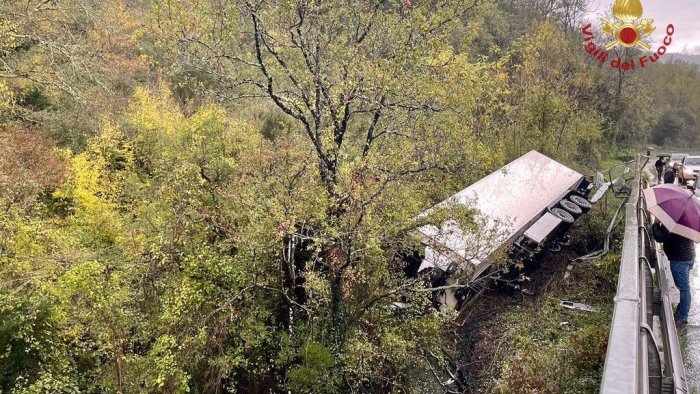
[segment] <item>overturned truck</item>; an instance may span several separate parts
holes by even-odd
[[[458,286],[458,278],[470,282],[484,277],[506,261],[506,265],[535,259],[545,249],[558,250],[567,238],[566,233],[576,219],[592,207],[586,197],[593,186],[583,175],[556,161],[536,151],[531,151],[425,212],[423,215],[429,215],[439,209],[448,209],[455,206],[465,207],[471,210],[475,219],[472,225],[462,226],[454,219],[447,219],[440,225],[429,225],[419,228],[419,236],[425,248],[422,260],[418,262],[417,274],[442,278],[443,289],[436,294],[438,304],[460,309],[471,292]]]

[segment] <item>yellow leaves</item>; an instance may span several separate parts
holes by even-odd
[[[177,292],[173,294],[173,297],[166,302],[163,317],[166,321],[173,324],[183,319],[186,319],[190,312],[199,305],[206,301],[204,292],[199,283],[192,280],[186,279],[179,284]]]
[[[80,207],[90,214],[99,212],[102,208],[113,207],[104,199],[100,198],[95,194],[100,192],[100,187],[99,183],[100,175],[93,163],[84,155],[78,155],[73,160],[72,166],[73,174],[71,178],[73,189],[70,195]],[[55,193],[56,197],[63,197],[69,194],[60,190]]]
[[[215,106],[206,106],[196,112],[193,116],[188,119],[188,123],[189,123],[194,132],[205,133],[214,135],[223,133],[223,130],[226,123],[226,113],[223,108]]]
[[[536,30],[520,39],[514,46],[513,52],[520,52],[523,58],[522,71],[526,76],[534,82],[539,83],[543,82],[550,84],[559,80],[571,78],[574,73],[566,72],[568,63],[580,58],[577,54],[573,56],[570,51],[571,46],[565,35],[560,32],[551,22],[542,22]]]
[[[178,339],[172,335],[163,335],[158,337],[149,352],[149,361],[147,378],[145,383],[151,391],[177,393],[177,394],[190,392],[188,381],[190,376],[179,367],[176,355],[181,348],[178,344]]]
[[[12,111],[12,103],[14,99],[14,95],[10,88],[4,80],[0,80],[0,119],[1,119]]]
[[[155,94],[142,87],[138,87],[135,92],[132,102],[129,107],[128,118],[135,126],[144,131],[155,133],[161,133],[170,137],[174,136],[184,120],[184,117],[172,102],[169,92],[163,87]]]
[[[185,117],[173,101],[165,86],[154,92],[139,86],[129,107],[128,118],[132,127],[138,130],[135,143],[141,153],[147,156],[150,162],[164,172],[177,166],[185,159],[191,159],[192,163],[202,166],[205,171],[212,165],[227,167],[232,167],[243,152],[256,149],[262,140],[258,132],[248,123],[242,120],[231,119],[223,108],[215,105],[206,105],[189,117]]]
[[[135,8],[130,10],[123,1],[105,0],[102,5],[102,10],[99,21],[95,29],[90,31],[90,34],[100,36],[96,40],[98,44],[117,46],[122,50],[126,51],[131,50],[138,45],[138,39],[142,37],[145,33],[138,19]],[[104,39],[106,42],[99,41]]]
[[[253,150],[261,141],[260,135],[249,123],[239,119],[232,119],[228,117],[225,110],[218,106],[208,105],[198,111],[184,123],[181,131],[183,142],[192,144],[192,153],[207,154],[218,154],[222,159],[239,157],[244,151]]]
[[[451,109],[461,114],[465,122],[471,119],[463,115],[481,106],[480,113],[484,110],[497,109],[498,105],[503,102],[503,96],[509,94],[508,87],[509,78],[506,69],[506,57],[492,62],[484,57],[475,61],[468,53],[457,53],[450,46],[436,47],[425,61],[431,75],[415,85],[424,90],[424,94],[429,95],[439,100],[441,106]]]
[[[119,210],[132,203],[126,196],[126,185],[133,169],[133,155],[121,132],[109,122],[104,122],[102,134],[91,141],[85,151],[70,158],[70,168],[67,182],[60,186],[53,194],[54,198],[63,198],[72,201],[74,208],[73,221],[85,230],[83,234],[86,242],[110,243],[122,240],[134,244],[131,235],[125,233]]]
[[[331,299],[330,283],[317,272],[313,271],[305,272],[305,288],[308,293],[308,298],[307,305],[309,308],[317,313],[321,313],[329,306]]]
[[[81,295],[89,299],[102,292],[101,286],[98,286],[98,283],[102,282],[101,278],[104,277],[104,266],[99,262],[94,260],[78,264],[67,271],[59,280],[59,288],[63,293],[66,302],[70,302],[70,299],[75,295]]]
[[[453,61],[456,55],[452,47],[445,47],[438,49],[437,53],[432,56],[427,62],[428,66],[433,67],[442,67],[448,64]]]
[[[78,207],[90,215],[95,215],[102,211],[116,209],[115,198],[118,193],[118,186],[110,183],[108,158],[104,153],[110,152],[100,152],[101,148],[110,148],[100,143],[113,143],[113,134],[108,131],[92,143],[87,151],[73,157],[71,161],[71,174],[69,178],[69,182],[54,193],[55,197],[67,197],[72,198]]]
[[[4,20],[0,20],[0,54],[3,52],[14,49],[17,45],[16,36],[16,27],[14,23],[6,19],[2,19]]]

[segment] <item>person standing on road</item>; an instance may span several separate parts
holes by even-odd
[[[672,233],[657,219],[652,226],[652,232],[656,241],[663,244],[663,249],[669,261],[673,278],[675,285],[680,291],[680,302],[674,316],[677,326],[682,326],[687,324],[688,315],[691,303],[691,297],[689,279],[689,275],[694,265],[695,257],[695,245],[694,241],[679,235]]]
[[[659,157],[659,158],[655,163],[655,168],[657,172],[657,182],[661,184],[662,179],[662,175],[665,164],[663,157]]]

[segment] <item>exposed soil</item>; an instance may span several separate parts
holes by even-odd
[[[508,349],[499,349],[497,345],[502,332],[495,324],[494,319],[517,305],[525,307],[533,307],[541,303],[543,296],[550,293],[562,285],[567,267],[577,255],[567,248],[563,248],[559,253],[545,253],[541,258],[541,266],[529,275],[530,281],[524,284],[525,291],[520,292],[501,290],[494,290],[484,294],[464,311],[460,317],[463,324],[459,331],[459,347],[462,351],[462,375],[467,383],[471,386],[478,385],[487,378],[494,376],[502,361],[502,352]]]

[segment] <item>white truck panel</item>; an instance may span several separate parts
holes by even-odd
[[[446,208],[454,204],[462,204],[475,210],[483,225],[476,233],[470,230],[464,231],[452,220],[447,220],[439,227],[433,225],[423,226],[419,230],[424,243],[429,247],[426,251],[426,258],[421,266],[421,270],[431,267],[436,267],[446,271],[447,262],[472,265],[479,273],[484,269],[483,265],[489,256],[507,242],[511,242],[540,218],[547,208],[555,204],[570,191],[576,188],[583,178],[583,175],[556,161],[536,151],[528,153],[449,198],[424,213],[426,215],[436,208]]]

